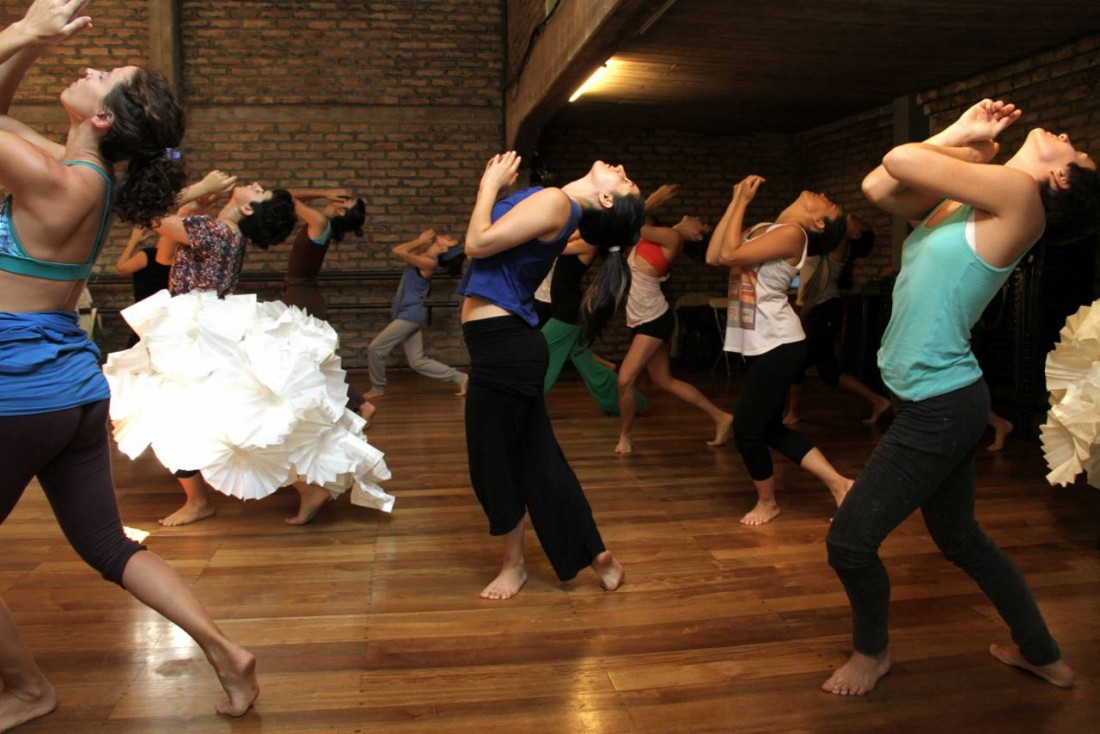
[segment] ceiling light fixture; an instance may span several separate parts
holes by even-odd
[[[610,58],[594,71],[576,90],[570,97],[568,101],[573,102],[589,90],[590,87],[594,84],[604,75],[611,64]]]

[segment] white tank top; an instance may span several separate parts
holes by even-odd
[[[784,344],[805,340],[805,335],[798,317],[789,303],[788,294],[791,282],[805,262],[808,240],[804,230],[799,228],[804,240],[800,261],[794,267],[781,258],[750,267],[731,269],[729,284],[729,303],[725,344],[725,350],[748,356],[760,355]],[[797,226],[762,223],[750,229],[742,241],[746,242],[782,226]]]
[[[552,303],[551,292],[551,286],[554,270],[554,266],[556,266],[556,259],[554,264],[537,289],[534,295],[535,300],[548,304]]]
[[[661,284],[670,277],[667,273],[661,277],[655,277],[641,271],[636,264],[636,246],[627,258],[632,278],[626,306],[626,323],[629,328],[634,328],[642,324],[648,323],[660,317],[669,309],[669,305],[661,289]]]

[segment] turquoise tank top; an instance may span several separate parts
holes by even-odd
[[[878,363],[884,383],[900,399],[908,401],[926,400],[968,386],[981,378],[982,372],[970,347],[970,332],[988,303],[1005,282],[1019,260],[1004,268],[994,267],[981,258],[967,242],[966,229],[974,207],[962,205],[930,230],[925,224],[942,206],[942,202],[910,234],[903,245],[902,266],[894,287],[892,314],[878,353]]]
[[[62,281],[73,281],[85,279],[89,276],[105,238],[112,207],[112,181],[106,171],[92,163],[83,161],[63,161],[62,164],[68,166],[78,165],[93,169],[103,177],[107,185],[106,198],[97,236],[89,257],[84,263],[67,263],[41,260],[34,258],[27,253],[20,242],[12,221],[12,198],[10,194],[0,205],[0,270],[11,273],[43,279]]]

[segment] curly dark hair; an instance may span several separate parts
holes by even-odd
[[[103,159],[111,163],[129,162],[115,190],[113,208],[122,221],[151,228],[159,219],[175,209],[178,192],[185,186],[187,180],[184,165],[174,150],[181,144],[185,129],[185,114],[166,77],[159,72],[139,68],[129,80],[117,84],[103,99],[104,109],[113,115],[112,124],[100,140],[99,149]]]
[[[1100,229],[1100,173],[1072,163],[1068,167],[1068,188],[1056,189],[1046,183],[1039,183],[1039,191],[1046,216],[1046,226],[1042,239],[1045,244],[1058,245],[1079,241]]]
[[[285,240],[293,229],[297,220],[294,207],[294,201],[289,191],[282,189],[272,190],[272,195],[269,200],[252,203],[252,213],[239,221],[238,225],[242,234],[255,245],[262,249],[266,249]]]
[[[352,232],[360,238],[363,234],[362,226],[366,220],[364,199],[359,198],[353,206],[347,208],[345,214],[332,217],[330,221],[332,232],[332,240],[338,243],[342,241],[346,233]]]

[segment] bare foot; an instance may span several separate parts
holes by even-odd
[[[873,658],[854,651],[848,662],[836,670],[833,674],[822,686],[823,691],[840,695],[863,695],[872,691],[879,680],[890,671],[891,663],[887,651]]]
[[[718,421],[715,422],[716,431],[714,440],[707,442],[708,446],[716,447],[724,444],[731,438],[734,416],[728,413],[723,413],[723,417]]]
[[[615,448],[614,452],[617,454],[632,454],[632,440],[628,437],[620,436],[618,443]]]
[[[47,715],[56,709],[58,705],[58,699],[55,691],[48,681],[43,680],[41,686],[35,690],[28,690],[13,688],[6,688],[0,696],[0,731],[7,731],[35,719]]]
[[[841,476],[841,480],[839,484],[829,486],[830,491],[833,496],[837,506],[839,507],[842,503],[847,494],[851,489],[855,481]]]
[[[600,578],[602,588],[608,591],[614,591],[622,584],[625,578],[625,572],[623,568],[610,551],[605,550],[595,558],[591,566]]]
[[[365,427],[369,427],[372,419],[378,408],[368,401],[364,401],[358,410],[359,415],[367,422]]]
[[[528,579],[524,564],[504,566],[498,575],[480,594],[480,598],[494,600],[505,600],[513,597],[520,591]]]
[[[1028,662],[1022,655],[1017,647],[992,644],[989,652],[998,660],[1005,664],[1023,669],[1058,687],[1068,688],[1075,686],[1075,674],[1063,660],[1044,666],[1035,666]]]
[[[210,517],[216,514],[216,509],[209,501],[193,502],[189,499],[183,506],[168,516],[158,520],[159,524],[166,527],[178,526],[193,523]]]
[[[256,667],[256,658],[245,649],[234,645],[225,660],[220,663],[212,661],[221,684],[228,696],[215,706],[218,713],[233,717],[242,716],[249,710],[259,695],[260,690],[255,671]]]
[[[870,416],[862,421],[865,425],[875,425],[879,420],[892,406],[890,401],[886,398],[878,395],[873,402],[872,412]]]
[[[768,503],[758,500],[756,506],[748,513],[743,516],[740,520],[741,524],[756,526],[768,523],[780,514],[780,509],[775,501]]]
[[[458,396],[465,396],[467,392],[469,380],[469,376],[465,374],[462,381],[460,384],[459,390],[455,393],[457,397]]]
[[[298,514],[294,517],[283,519],[286,524],[295,526],[308,524],[314,519],[321,506],[332,497],[331,493],[320,487],[308,485],[299,491],[300,497],[300,503]]]
[[[994,440],[986,449],[990,452],[997,452],[1002,449],[1006,438],[1014,429],[1013,423],[995,414],[990,417],[989,423],[993,427],[995,435]]]
[[[376,390],[372,388],[372,389],[362,394],[363,400],[368,401],[380,398],[384,396],[384,391]]]
[[[782,419],[783,425],[788,426],[792,426],[798,424],[801,420],[799,414],[787,412]]]

